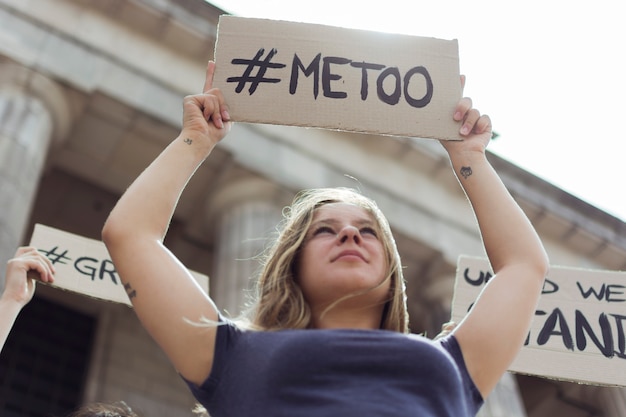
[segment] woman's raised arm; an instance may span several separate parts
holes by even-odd
[[[461,133],[465,140],[443,143],[450,157],[455,173],[471,204],[477,220],[485,248],[495,276],[491,279],[468,315],[453,331],[461,347],[469,372],[484,398],[489,394],[522,347],[534,313],[549,266],[548,259],[538,235],[524,213],[509,193],[486,157],[486,147],[491,138],[492,132],[490,119],[472,108],[471,100],[465,98],[460,101],[455,111],[454,119],[462,121]]]
[[[215,328],[189,325],[186,320],[199,322],[203,318],[217,320],[217,310],[214,304],[196,283],[184,265],[164,246],[163,241],[179,198],[191,176],[220,140],[226,135],[230,128],[229,116],[221,92],[211,87],[215,64],[210,62],[207,68],[206,80],[203,94],[184,97],[183,105],[183,127],[180,134],[141,174],[126,191],[110,214],[102,231],[102,237],[138,316],[143,325],[164,351],[181,375],[192,382],[201,383],[209,375],[212,365]]]

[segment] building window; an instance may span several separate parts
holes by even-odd
[[[66,415],[81,403],[89,360],[95,333],[96,319],[40,297],[35,297],[21,312],[0,355],[0,415],[4,417],[42,417]]]

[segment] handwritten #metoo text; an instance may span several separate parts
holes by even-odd
[[[423,66],[415,66],[402,74],[397,66],[387,66],[382,64],[362,61],[354,61],[348,58],[336,56],[329,56],[323,57],[320,52],[309,62],[304,62],[296,52],[291,61],[290,77],[288,81],[288,90],[293,96],[298,90],[301,74],[307,78],[311,77],[311,92],[314,99],[318,98],[321,83],[321,90],[324,97],[335,99],[343,99],[348,98],[348,92],[338,87],[344,84],[344,78],[341,71],[347,68],[358,72],[359,76],[354,79],[360,80],[360,99],[364,101],[368,99],[370,88],[370,76],[375,79],[375,89],[377,97],[380,101],[389,105],[397,105],[402,97],[411,107],[422,108],[429,104],[433,96],[433,82],[429,71]],[[241,65],[245,67],[241,75],[227,78],[227,83],[236,83],[235,93],[241,93],[249,82],[248,95],[254,94],[261,83],[277,84],[284,80],[265,74],[273,69],[285,68],[287,64],[271,61],[279,51],[273,47],[265,56],[265,49],[261,48],[256,52],[255,56],[250,59],[239,58],[231,60],[232,65]],[[421,95],[416,97],[414,91],[422,91]]]

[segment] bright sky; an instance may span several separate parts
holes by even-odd
[[[489,146],[493,152],[555,185],[626,222],[626,187],[621,186],[626,168],[626,139],[622,106],[626,106],[626,28],[621,2],[612,0],[585,1],[537,0],[514,2],[491,0],[386,0],[373,2],[362,0],[208,0],[222,9],[238,16],[297,21],[447,39],[458,39],[461,72],[467,76],[465,95],[472,97],[476,108],[491,116],[495,131],[501,136]]]

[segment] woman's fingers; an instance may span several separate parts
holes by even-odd
[[[491,130],[491,121],[488,115],[481,115],[479,111],[472,107],[472,100],[466,97],[461,99],[455,108],[455,112],[453,117],[455,121],[463,121],[459,131],[461,135],[466,136],[472,133],[476,133],[479,134]]]
[[[198,131],[204,134],[210,133],[211,125],[220,130],[224,129],[226,126],[225,122],[230,121],[230,116],[222,94],[219,89],[214,88],[205,93],[185,97],[183,103],[184,112],[183,123],[184,128]]]
[[[478,134],[480,134],[488,131],[491,132],[492,130],[492,126],[490,118],[488,115],[482,114],[476,123],[474,127],[474,132]]]
[[[473,131],[475,126],[477,122],[480,118],[480,114],[478,110],[473,108],[466,112],[463,123],[460,129],[460,134],[465,136],[469,134]]]
[[[215,68],[215,62],[213,61],[209,61],[207,65],[205,80],[204,86],[202,91],[205,93],[212,89],[213,80],[214,76]]]
[[[213,87],[213,82],[216,65],[214,61],[209,61],[207,65],[205,81],[203,89],[203,94],[195,96],[195,101],[202,112],[205,119],[208,123],[212,121],[217,128],[222,129],[226,126],[224,122],[230,121],[230,116],[221,90]]]
[[[200,96],[202,103],[203,113],[207,121],[213,120],[214,124],[220,129],[224,128],[224,122],[230,120],[230,116],[222,93],[219,89],[212,89]]]
[[[220,106],[219,99],[215,95],[209,94],[205,94],[198,97],[202,109],[204,117],[208,122],[212,121],[215,126],[221,130],[224,126]]]
[[[453,117],[455,121],[463,121],[467,113],[472,107],[472,100],[468,97],[464,97],[457,103]]]

